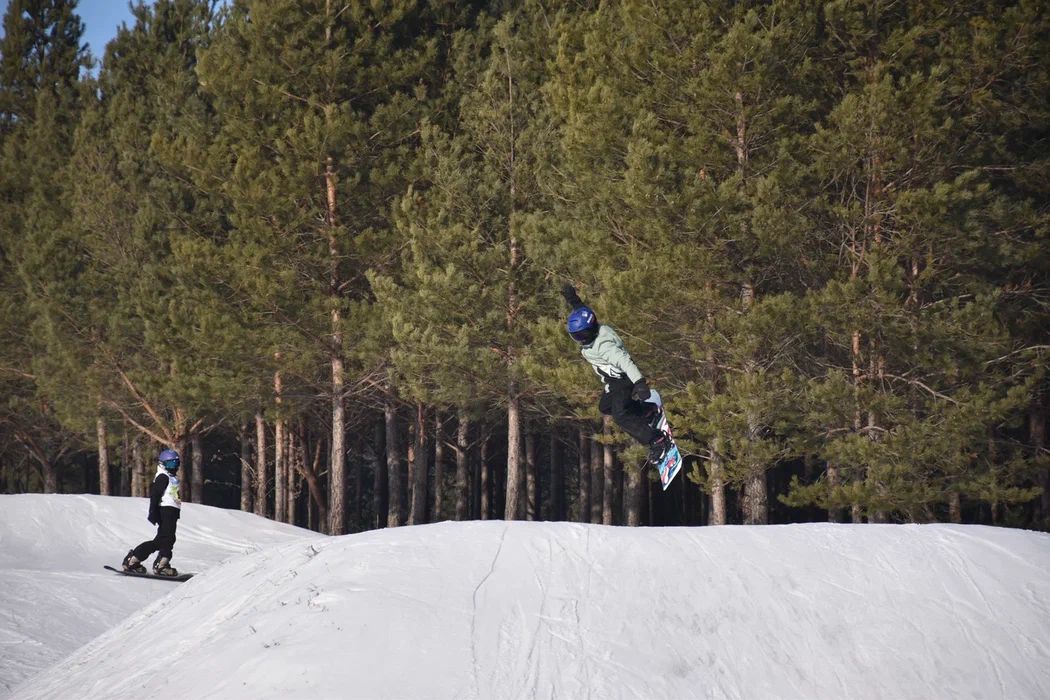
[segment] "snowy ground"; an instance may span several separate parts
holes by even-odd
[[[154,535],[156,529],[146,521],[147,499],[30,494],[26,495],[0,495],[0,699],[8,696],[16,685],[74,652],[77,648],[124,620],[157,598],[168,594],[179,584],[128,579],[102,569],[103,564],[118,566],[127,550]],[[267,546],[318,540],[316,534],[244,513],[186,503],[177,533],[173,565],[184,571],[203,571],[226,559]],[[50,698],[68,697],[68,691],[51,693]]]
[[[546,523],[448,523],[321,539],[239,514],[198,507],[188,511],[180,526],[177,563],[203,572],[186,584],[154,583],[94,572],[97,560],[124,551],[146,523],[130,499],[87,498],[84,510],[75,496],[0,497],[0,585],[19,582],[17,601],[4,593],[1,623],[5,651],[0,680],[10,684],[30,674],[7,660],[10,645],[35,643],[53,659],[108,627],[113,627],[13,691],[13,698],[115,698],[155,696],[186,698],[473,698],[666,699],[703,698],[885,698],[889,699],[1050,698],[1050,534],[968,526],[809,526],[637,529]],[[66,539],[91,531],[72,566],[65,556],[45,557],[42,542]],[[269,525],[284,544],[262,545],[262,531]],[[114,603],[115,589],[140,598]],[[109,523],[110,532],[90,529],[97,520]],[[47,574],[16,578],[26,568]],[[209,530],[193,534],[194,518]],[[51,589],[69,580],[59,597]],[[23,665],[36,660],[20,651]],[[147,598],[168,595],[140,608]]]

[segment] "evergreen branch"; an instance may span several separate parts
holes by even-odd
[[[151,405],[139,392],[134,384],[122,368],[116,366],[117,373],[139,403],[146,411],[154,421],[157,426],[164,426],[166,423]],[[164,438],[158,442],[168,442]],[[150,435],[154,435],[148,431],[143,431]],[[124,414],[123,408],[119,410]]]
[[[268,85],[258,78],[253,78],[253,82],[261,87],[271,89],[289,98],[303,103],[309,106],[313,106],[311,102],[308,98],[304,98],[293,94],[283,89]]]
[[[126,420],[142,433],[146,435],[161,444],[168,444],[167,438],[146,427],[133,418],[123,407],[114,401],[107,399],[104,403],[115,409]]]
[[[24,371],[17,368],[7,367],[0,367],[0,372],[6,372],[26,379],[35,380],[36,376],[33,374]]]
[[[937,391],[917,379],[911,379],[897,375],[887,374],[883,375],[887,378],[905,382],[919,387],[934,396],[945,400],[955,405],[959,405],[959,402],[953,398]]]
[[[1046,350],[1050,349],[1050,345],[1033,345],[1020,348],[998,358],[984,362],[985,365],[992,364],[1003,361],[1012,356],[1020,353],[1035,350]]]

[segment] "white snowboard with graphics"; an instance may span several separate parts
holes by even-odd
[[[662,488],[665,492],[681,468],[682,464],[682,457],[679,449],[673,438],[673,434],[671,430],[664,410],[661,398],[656,390],[652,390],[650,398],[646,401],[658,406],[658,414],[654,419],[653,428],[666,432],[669,437],[671,444],[664,457],[659,464],[655,465],[658,470]]]

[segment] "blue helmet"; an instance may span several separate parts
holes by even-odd
[[[160,454],[158,458],[159,463],[169,472],[177,472],[180,465],[180,459],[178,453],[171,449],[165,449]]]
[[[598,334],[599,324],[596,316],[590,308],[585,306],[581,306],[574,309],[570,314],[567,321],[567,330],[574,340],[583,345],[587,345],[593,342]]]

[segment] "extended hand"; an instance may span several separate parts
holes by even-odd
[[[567,283],[563,285],[561,292],[567,303],[574,308],[577,306],[582,305],[582,303],[573,285]]]

